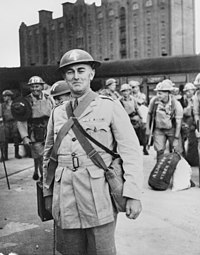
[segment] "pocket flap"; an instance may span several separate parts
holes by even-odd
[[[64,168],[65,167],[57,167],[55,174],[55,181],[58,182],[59,182],[62,176],[62,175]]]
[[[93,165],[93,167],[89,168],[91,167],[87,167],[87,169],[90,175],[90,177],[95,179],[96,178],[101,178],[105,176],[104,170],[99,168],[95,168]]]

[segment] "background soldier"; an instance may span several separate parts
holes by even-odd
[[[132,90],[132,94],[136,100],[139,106],[144,105],[146,105],[146,95],[140,91],[140,83],[137,81],[131,80],[129,83],[130,87],[131,85]]]
[[[55,172],[55,180],[53,190],[53,203],[52,212],[56,224],[57,248],[59,252],[66,255],[79,254],[91,254],[112,255],[116,254],[114,233],[116,222],[116,212],[113,207],[109,192],[108,184],[105,180],[104,170],[93,163],[84,150],[77,139],[73,131],[70,129],[63,139],[57,152],[58,162],[58,166]],[[75,108],[77,104],[76,112],[83,110],[81,114],[77,119],[86,131],[97,140],[105,146],[112,150],[114,146],[114,137],[115,137],[119,154],[123,160],[124,178],[126,179],[123,190],[123,196],[127,197],[126,210],[126,214],[128,218],[133,219],[137,218],[141,211],[140,195],[142,182],[142,155],[137,137],[126,113],[120,103],[108,97],[99,95],[91,90],[90,84],[94,77],[95,73],[95,69],[100,63],[94,60],[90,54],[82,50],[76,49],[65,53],[60,62],[60,69],[71,90],[71,101],[67,105],[63,104],[56,107],[49,120],[44,155],[44,191],[46,207],[51,209],[50,200],[50,196],[52,193],[50,186],[47,182],[50,174],[47,167],[56,136],[61,127],[65,124],[68,119],[66,111],[66,106]],[[104,160],[108,167],[112,161],[112,156],[99,147],[95,145],[95,148]],[[89,104],[84,110],[83,107],[90,98]]]
[[[17,122],[14,118],[11,111],[11,107],[13,100],[13,92],[9,90],[5,90],[2,94],[3,99],[2,108],[2,113],[3,121],[5,129],[5,139],[6,137],[5,145],[3,151],[4,156],[4,160],[8,160],[8,143],[12,141],[14,143],[15,151],[15,158],[20,159],[21,159],[21,156],[19,154],[19,144],[21,139],[20,136],[17,126]]]
[[[46,131],[48,120],[51,112],[52,106],[53,108],[52,102],[47,94],[42,93],[44,81],[39,76],[34,76],[29,79],[28,84],[30,87],[31,92],[26,98],[30,104],[32,109],[32,114],[31,118],[26,121],[18,121],[18,127],[19,131],[24,144],[30,146],[32,155],[34,159],[34,170],[33,179],[37,181],[39,177],[38,172],[39,168],[41,178],[42,176],[42,164],[44,145],[46,135]]]
[[[164,154],[166,147],[166,143],[168,139],[169,142],[169,150],[175,149],[178,152],[182,153],[182,146],[180,132],[181,128],[181,124],[183,116],[183,109],[180,103],[175,98],[171,93],[173,89],[173,83],[168,80],[163,80],[162,82],[158,83],[155,89],[157,96],[153,97],[150,102],[149,107],[148,115],[147,117],[146,134],[151,136],[150,131],[153,132],[154,147],[157,153],[157,161]],[[153,130],[151,129],[152,125],[154,126]]]
[[[188,162],[191,166],[195,166],[198,165],[198,157],[197,140],[195,134],[196,125],[195,124],[193,108],[194,102],[194,97],[196,89],[196,87],[191,83],[186,83],[183,90],[184,92],[183,109],[183,113],[182,132],[181,130],[182,137],[183,149],[184,155]],[[185,149],[185,143],[186,139],[188,141],[187,145],[187,149]]]
[[[106,88],[101,91],[100,94],[111,97],[112,99],[117,100],[115,99],[120,99],[121,97],[120,95],[116,90],[117,81],[113,78],[111,78],[105,81],[107,82],[105,84]]]
[[[146,148],[146,144],[145,127],[145,123],[143,120],[142,114],[137,103],[136,99],[131,95],[131,91],[132,89],[130,85],[128,84],[122,84],[120,91],[122,93],[122,97],[120,100],[120,101],[128,114],[130,118],[132,124],[136,132],[136,133],[141,145],[143,146],[143,151],[144,155],[148,155],[148,152]]]
[[[70,92],[71,94],[68,84],[63,80],[59,81],[58,81],[53,84],[50,90],[50,96],[54,98],[53,99],[55,103],[55,105],[57,105],[61,104],[65,101],[69,101],[70,97]]]

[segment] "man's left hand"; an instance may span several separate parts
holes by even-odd
[[[126,208],[126,216],[130,219],[136,219],[139,215],[141,213],[142,209],[141,201],[139,200],[128,198],[127,197]]]

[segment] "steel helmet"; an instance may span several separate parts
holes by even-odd
[[[174,87],[173,88],[174,84],[175,83],[172,83],[169,79],[165,79],[167,80],[162,80],[164,81],[160,82],[157,84],[155,89],[153,90],[156,91],[173,91]]]
[[[41,77],[37,76],[34,76],[30,78],[28,82],[28,85],[35,84],[45,84],[45,83]]]
[[[118,83],[117,82],[114,78],[110,78],[107,80],[106,81],[105,85],[108,86],[109,86],[114,83]]]
[[[186,83],[184,87],[183,91],[192,90],[196,90],[196,88],[193,83]]]
[[[61,70],[65,67],[69,66],[73,64],[84,63],[90,64],[93,68],[95,68],[99,67],[101,63],[97,61],[95,61],[91,55],[87,52],[83,50],[79,49],[74,49],[65,53],[62,57],[60,61],[59,69]]]
[[[50,95],[53,97],[61,95],[68,93],[70,93],[70,90],[68,85],[64,80],[60,80],[60,81],[55,82],[52,86],[50,90]]]
[[[200,73],[198,73],[195,79],[194,84],[195,85],[200,85]]]
[[[133,89],[133,87],[140,86],[140,82],[139,81],[131,80],[130,82],[129,80],[129,84]]]
[[[14,95],[12,91],[10,90],[5,90],[4,92],[3,90],[2,96],[13,96]]]
[[[131,90],[132,89],[130,85],[128,84],[122,84],[121,87],[120,91],[129,90]]]

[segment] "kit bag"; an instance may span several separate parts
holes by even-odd
[[[176,152],[171,152],[173,153],[168,153],[164,154],[156,164],[150,174],[148,181],[149,186],[153,189],[162,191],[167,189],[169,186],[170,182],[175,170],[177,165],[181,158],[180,154]]]
[[[53,219],[52,215],[49,211],[45,209],[45,199],[43,195],[43,187],[42,182],[38,181],[39,182],[36,182],[37,199],[38,216],[40,217],[42,221],[47,221]]]

